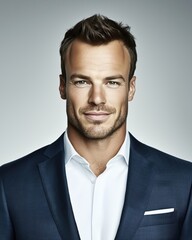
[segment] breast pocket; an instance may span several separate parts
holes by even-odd
[[[158,214],[146,215],[143,216],[143,219],[140,225],[140,227],[150,226],[157,225],[172,224],[177,222],[177,215],[175,210],[174,212]]]
[[[175,240],[179,239],[179,229],[177,217],[177,213],[176,212],[173,212],[169,213],[143,216],[143,220],[141,222],[140,226],[137,231],[134,237],[134,240]]]

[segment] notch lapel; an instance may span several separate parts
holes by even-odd
[[[132,135],[130,136],[131,142],[130,155],[128,177],[127,182],[127,186],[125,195],[125,199],[121,218],[120,223],[115,240],[133,239],[135,233],[144,215],[145,210],[152,190],[154,179],[154,173],[155,171],[153,165],[147,158],[148,158],[147,154],[146,149],[143,148],[143,144],[139,143]]]
[[[76,224],[73,213],[69,195],[66,176],[65,169],[64,159],[63,140],[63,136],[58,140],[54,144],[49,146],[45,153],[49,158],[48,160],[39,164],[39,169],[42,180],[45,193],[48,203],[50,209],[55,222],[59,232],[63,240],[80,240]]]

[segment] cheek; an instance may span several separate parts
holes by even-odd
[[[78,93],[77,93],[74,91],[71,95],[70,92],[68,93],[67,97],[66,101],[67,99],[67,105],[70,112],[72,111],[74,112],[78,112],[80,108],[84,107],[86,104],[86,99],[84,95],[82,97],[82,94]]]
[[[77,102],[82,102],[83,100],[85,101],[88,97],[89,93],[89,89],[85,88],[79,88],[71,86],[67,89],[67,90],[66,94],[68,99],[70,99],[72,103],[73,101],[75,104],[75,102],[79,103]]]
[[[113,93],[108,95],[107,100],[108,98],[108,103],[112,106],[113,106],[117,108],[122,108],[127,107],[128,103],[128,97],[127,92],[123,91],[118,91],[120,92]]]

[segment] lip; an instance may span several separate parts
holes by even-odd
[[[89,112],[85,112],[84,114],[87,120],[90,121],[105,121],[109,118],[110,114],[109,112],[102,112],[104,111],[94,112],[96,111],[92,112],[91,111]]]

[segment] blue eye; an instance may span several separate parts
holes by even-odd
[[[80,84],[86,84],[86,81],[82,80],[77,81],[75,82],[76,86],[78,84],[82,85]]]
[[[108,81],[107,85],[110,87],[116,88],[120,86],[122,84],[118,81],[110,80],[112,81]]]
[[[114,81],[110,81],[109,84],[115,85],[119,85],[121,83]]]
[[[88,82],[85,80],[75,80],[74,83],[75,86],[80,87],[84,87],[88,85]]]

